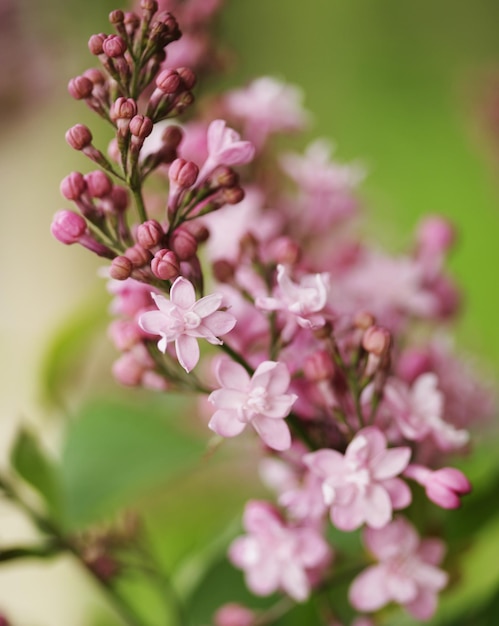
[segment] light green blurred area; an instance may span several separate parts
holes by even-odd
[[[496,0],[436,0],[230,0],[217,28],[222,39],[235,56],[231,74],[207,81],[208,88],[236,87],[262,74],[280,77],[303,88],[306,105],[315,120],[305,139],[323,136],[335,141],[339,160],[361,160],[370,172],[361,190],[371,235],[396,252],[410,248],[413,228],[424,213],[443,213],[456,223],[460,237],[450,265],[466,296],[458,334],[461,347],[475,353],[492,375],[499,373],[499,299],[497,292],[499,252],[499,5]],[[4,112],[0,121],[0,185],[2,192],[0,267],[3,297],[0,336],[2,353],[3,449],[8,447],[18,415],[41,415],[38,403],[41,373],[55,387],[74,366],[73,358],[90,342],[90,336],[71,343],[67,338],[107,308],[104,285],[95,278],[100,262],[81,250],[65,248],[51,239],[48,229],[52,213],[63,206],[58,190],[59,180],[70,171],[93,169],[81,156],[71,152],[64,142],[64,131],[75,122],[94,123],[84,105],[71,100],[66,91],[67,79],[95,63],[85,48],[88,35],[107,29],[107,12],[117,6],[109,0],[25,0],[19,4],[27,52],[21,74],[30,102],[18,101]],[[157,484],[143,476],[165,470],[159,445],[149,463],[131,479],[135,489],[149,485],[139,502],[154,511],[151,522],[161,555],[168,565],[185,557],[185,572],[192,554],[238,517],[245,497],[260,488],[244,478],[252,469],[224,458],[155,496]],[[471,503],[445,528],[460,546],[465,540],[464,529],[477,540],[474,548],[464,552],[462,585],[445,601],[435,624],[442,626],[493,626],[499,619],[492,597],[499,586],[498,464],[492,444],[467,465],[477,487]],[[68,403],[73,410],[97,383],[111,395],[118,395],[108,372],[112,354],[102,326],[92,340],[92,357],[77,368],[77,391]],[[214,589],[209,578],[196,591],[199,616],[225,598],[235,573],[208,559],[197,572],[212,565],[227,587]],[[44,364],[46,351],[61,330],[67,331],[58,352],[71,347],[75,354],[47,373]],[[141,402],[157,416],[161,400],[141,394],[126,422],[131,424]],[[90,496],[91,483],[69,462],[75,486]],[[42,422],[48,445],[57,450],[59,435],[51,436],[51,422]],[[106,471],[113,472],[113,458],[103,450],[100,459]],[[8,580],[0,594],[0,606],[11,594]],[[94,431],[86,431],[85,445],[91,450]],[[106,142],[110,135],[98,124],[97,135]],[[307,623],[301,613],[286,625]],[[411,623],[397,616],[393,626]],[[133,462],[147,456],[146,445]],[[495,88],[495,118],[490,112]],[[103,617],[102,624],[115,624],[111,617]],[[86,452],[71,441],[79,455]],[[482,600],[486,617],[480,620]],[[157,438],[157,422],[150,435]],[[107,489],[118,489],[109,480]],[[242,584],[237,574],[237,591]]]

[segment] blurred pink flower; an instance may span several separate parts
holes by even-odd
[[[250,501],[246,506],[243,521],[244,528],[249,534],[235,539],[229,550],[229,557],[233,564],[245,571],[247,585],[256,595],[268,595],[280,589],[299,602],[306,600],[309,595],[311,587],[311,575],[316,570],[330,561],[331,553],[328,544],[317,530],[311,527],[288,526],[283,522],[278,513],[270,504],[260,501]]]
[[[223,344],[218,337],[227,333],[234,327],[236,320],[230,313],[218,310],[222,303],[223,296],[217,293],[206,296],[197,301],[193,285],[183,277],[178,277],[172,285],[169,299],[157,294],[151,294],[158,309],[145,312],[139,318],[139,325],[147,333],[162,336],[157,346],[161,352],[165,353],[168,342],[175,341],[175,346],[178,359],[182,367],[188,372],[192,370],[198,362],[200,354],[197,338],[203,338],[213,344]]]
[[[416,618],[422,620],[429,619],[435,611],[437,602],[437,593],[447,585],[448,575],[436,566],[441,562],[444,552],[444,543],[436,539],[420,540],[415,530],[407,520],[400,516],[382,529],[365,528],[364,533],[364,540],[367,547],[380,562],[368,568],[355,578],[350,588],[349,595],[350,601],[356,610],[367,611],[376,611],[392,600],[401,604]]]

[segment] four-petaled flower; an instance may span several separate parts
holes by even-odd
[[[347,448],[344,455],[333,449],[323,449],[305,456],[304,461],[313,473],[322,478],[322,486],[325,502],[330,508],[331,522],[340,529],[346,531],[354,530],[364,523],[375,528],[381,528],[389,522],[392,516],[392,510],[406,507],[411,502],[411,493],[405,482],[397,477],[406,467],[411,455],[410,447],[402,447],[387,449],[387,442],[384,434],[377,427],[367,427],[358,432]]]
[[[154,293],[150,293],[158,309],[145,312],[139,318],[139,325],[147,333],[162,336],[158,343],[158,349],[165,354],[168,342],[174,341],[178,359],[182,367],[188,372],[192,370],[198,362],[200,354],[197,338],[203,338],[212,344],[222,344],[219,336],[226,334],[235,326],[236,318],[228,312],[219,310],[222,303],[223,296],[217,293],[206,296],[197,301],[193,285],[186,278],[178,277],[172,285],[169,299]]]
[[[444,555],[444,543],[437,539],[426,539],[421,541],[412,525],[406,519],[399,517],[381,529],[364,528],[364,541],[367,547],[378,560],[378,564],[369,567],[353,580],[349,593],[350,603],[359,611],[375,611],[391,601],[401,604],[418,620],[428,620],[435,612],[437,601],[437,593],[447,585],[448,575],[437,567]]]
[[[287,526],[278,513],[270,504],[260,501],[251,501],[246,505],[243,521],[244,528],[249,534],[235,539],[229,550],[229,557],[233,564],[245,571],[247,585],[256,595],[269,595],[280,588],[298,602],[305,601],[310,592],[313,575],[317,569],[327,565],[331,557],[331,552],[329,546],[316,528],[304,526]]]
[[[213,391],[208,399],[217,409],[209,423],[209,427],[218,434],[224,437],[233,437],[242,432],[248,423],[252,425],[267,446],[280,451],[288,449],[292,443],[289,429],[283,418],[288,415],[297,396],[286,393],[290,383],[290,375],[286,365],[278,362],[266,361],[260,364],[251,377],[241,365],[227,359],[220,359],[216,367],[216,377],[222,388]]]

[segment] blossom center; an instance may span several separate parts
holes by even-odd
[[[261,386],[257,386],[250,391],[247,397],[244,405],[244,409],[249,412],[255,414],[259,414],[263,413],[267,410],[269,405],[268,398],[268,394],[266,389]]]
[[[184,314],[184,324],[185,330],[192,330],[198,328],[201,323],[201,318],[198,314],[193,311],[189,311]]]

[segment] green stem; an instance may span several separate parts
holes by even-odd
[[[130,183],[130,188],[134,196],[135,202],[139,216],[140,221],[143,222],[147,221],[147,215],[143,198],[140,184],[137,185]]]

